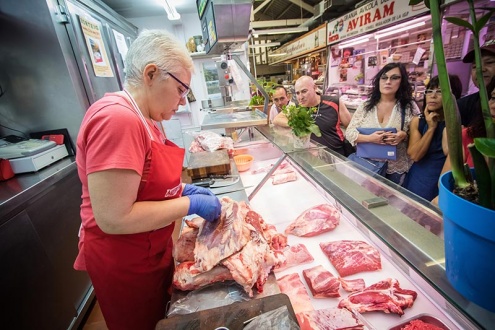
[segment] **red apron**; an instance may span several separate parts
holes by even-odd
[[[168,226],[154,231],[136,234],[118,235],[105,234],[97,227],[85,229],[85,259],[87,270],[91,278],[94,289],[108,328],[113,329],[154,329],[158,321],[165,317],[166,304],[170,299],[169,289],[172,279],[174,267],[172,255],[173,242],[171,237],[174,230],[174,223]],[[164,144],[154,138],[149,126],[131,96],[127,94],[135,109],[133,109],[146,127],[151,139],[151,159],[148,177],[137,197],[137,201],[158,201],[180,197],[182,191],[181,186],[181,176],[184,153],[185,151],[167,140]]]

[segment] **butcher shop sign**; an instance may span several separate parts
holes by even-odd
[[[423,3],[412,6],[408,5],[408,1],[382,0],[376,0],[367,3],[360,7],[335,20],[329,22],[327,26],[327,44],[333,44],[352,37],[403,21],[410,19],[415,16],[422,13],[430,11]]]

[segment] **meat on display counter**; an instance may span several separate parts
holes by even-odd
[[[325,203],[333,204],[341,213],[341,221],[335,230],[312,237],[287,236],[289,245],[304,243],[313,256],[314,262],[294,267],[274,275],[278,279],[285,275],[296,272],[306,287],[301,271],[320,264],[337,277],[338,273],[321,250],[318,243],[341,240],[359,240],[367,242],[379,250],[382,258],[382,269],[378,271],[359,273],[345,279],[363,278],[367,286],[389,278],[398,279],[401,288],[415,291],[419,294],[412,307],[404,310],[405,314],[401,318],[396,314],[388,314],[381,312],[370,312],[362,314],[371,329],[391,329],[408,319],[427,314],[440,320],[450,329],[490,329],[495,323],[495,314],[488,311],[466,300],[449,285],[445,274],[443,238],[441,213],[436,207],[387,180],[368,171],[325,148],[318,146],[303,150],[291,150],[291,137],[286,130],[267,126],[257,127],[256,139],[269,141],[284,152],[281,157],[255,161],[249,171],[241,173],[243,185],[250,188],[246,189],[252,209],[261,214],[266,222],[274,224],[279,232],[283,232],[295,218],[310,207]],[[297,172],[298,180],[273,186],[270,176],[274,169],[267,171],[273,163],[276,167],[287,161]],[[340,289],[341,298],[314,299],[306,286],[313,309],[336,307],[341,299],[346,297],[347,293]],[[362,202],[376,197],[384,197],[387,201],[386,205],[367,209]],[[256,154],[256,147],[251,150],[247,152]]]

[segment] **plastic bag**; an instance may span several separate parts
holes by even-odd
[[[196,135],[194,140],[189,148],[189,152],[207,151],[211,151],[209,152],[215,151],[219,149],[233,149],[234,145],[233,139],[229,137],[224,137],[214,132],[210,131],[201,131]]]
[[[287,306],[282,306],[278,308],[269,312],[264,313],[256,317],[246,325],[243,329],[246,330],[270,329],[285,330],[293,330],[300,329],[298,324],[291,316],[288,311]]]
[[[240,285],[232,281],[226,282],[218,282],[190,292],[184,297],[171,304],[168,312],[167,317],[178,314],[187,314],[198,311],[228,305],[235,302],[240,302],[250,300],[248,295]]]

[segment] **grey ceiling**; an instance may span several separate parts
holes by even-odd
[[[355,9],[355,5],[364,1],[356,0],[253,0],[254,21],[258,22],[263,21],[283,20],[292,19],[310,19],[306,24],[310,30],[324,23]],[[155,16],[161,16],[165,15],[163,7],[159,4],[158,0],[101,0],[107,5],[125,18],[131,18]],[[176,7],[179,14],[196,13],[196,0],[172,0]],[[315,17],[313,8],[323,1],[327,4],[332,4],[321,16]],[[270,36],[271,41],[275,39],[284,43],[289,41],[302,34],[298,34]],[[260,5],[261,9],[257,10]]]

